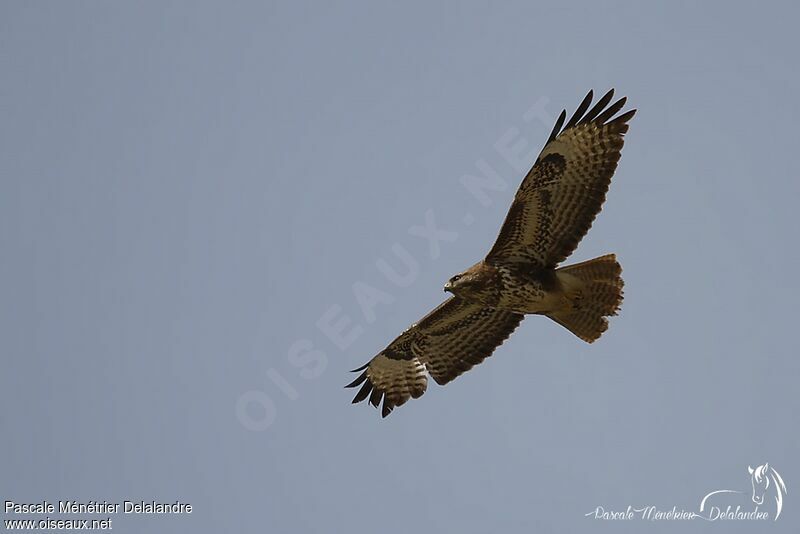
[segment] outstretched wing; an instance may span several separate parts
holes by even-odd
[[[387,416],[395,407],[404,404],[409,398],[417,398],[425,392],[427,385],[426,369],[438,384],[445,384],[484,360],[510,335],[523,319],[523,315],[470,303],[457,297],[452,297],[404,332],[385,349],[364,366],[353,372],[364,371],[348,387],[362,386],[353,400],[353,404],[367,399],[376,408],[383,400],[382,415]]]
[[[553,268],[569,256],[589,229],[602,205],[623,146],[623,137],[636,110],[632,110],[614,117],[625,106],[626,98],[622,98],[609,106],[613,96],[613,88],[587,112],[592,100],[591,90],[565,126],[566,111],[562,111],[544,148],[520,186],[496,241],[487,258],[488,263],[517,262],[529,263],[545,268]]]

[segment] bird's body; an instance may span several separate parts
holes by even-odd
[[[588,230],[601,207],[620,156],[624,136],[635,109],[615,117],[625,104],[625,97],[610,105],[613,89],[589,110],[592,98],[591,90],[565,126],[566,112],[562,112],[544,148],[520,186],[496,241],[486,258],[449,280],[443,289],[454,295],[405,331],[371,361],[357,370],[363,373],[347,387],[362,386],[352,402],[367,400],[376,407],[383,401],[384,418],[395,407],[424,394],[428,373],[440,384],[445,384],[488,357],[513,331],[527,314],[546,315],[585,341],[593,342],[608,328],[607,316],[615,315],[622,301],[621,267],[612,254],[564,267],[558,267],[573,251]]]
[[[497,307],[523,314],[543,314],[560,308],[565,305],[567,298],[563,285],[554,270],[540,269],[530,269],[523,266],[514,266],[497,267],[501,274],[501,284],[503,288]]]
[[[482,261],[461,274],[457,280],[449,282],[444,289],[468,301],[477,303],[493,308],[497,308],[523,314],[540,314],[557,308],[566,297],[557,276],[553,270],[532,268],[524,264],[514,264],[495,266]],[[472,277],[471,283],[467,284],[462,282],[467,277]]]

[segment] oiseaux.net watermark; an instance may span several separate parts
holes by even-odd
[[[592,519],[608,521],[692,521],[697,520],[710,522],[725,521],[744,521],[753,522],[773,520],[777,521],[782,514],[787,487],[781,475],[767,463],[754,468],[748,466],[747,472],[750,478],[750,489],[717,489],[704,494],[699,501],[697,508],[687,509],[678,506],[662,507],[655,505],[630,505],[620,508],[613,508],[600,505],[584,515]]]
[[[345,305],[332,304],[320,314],[313,327],[314,335],[321,334],[325,344],[318,344],[310,337],[300,338],[289,344],[286,354],[284,371],[271,366],[255,385],[238,396],[235,403],[235,417],[245,429],[264,432],[275,423],[278,413],[278,405],[275,400],[276,394],[289,402],[300,398],[297,382],[317,379],[325,372],[328,362],[328,351],[330,347],[343,354],[364,334],[366,326],[376,323],[381,306],[391,305],[397,300],[393,292],[408,288],[416,282],[422,269],[422,261],[436,260],[440,257],[442,245],[457,241],[461,230],[475,223],[478,208],[485,209],[493,204],[495,196],[509,189],[509,183],[502,174],[513,172],[515,176],[527,171],[535,159],[541,147],[528,142],[518,126],[511,126],[493,143],[493,156],[480,158],[475,162],[473,171],[461,175],[458,180],[466,196],[472,197],[473,203],[465,203],[465,211],[459,218],[440,221],[433,209],[426,209],[418,221],[410,225],[403,240],[396,241],[390,246],[391,256],[377,258],[372,263],[384,279],[380,287],[362,280],[356,280],[351,285],[352,298],[361,315],[359,320],[345,312]],[[546,110],[549,100],[542,96],[521,117],[521,127],[543,129],[545,136],[554,122],[554,117]]]

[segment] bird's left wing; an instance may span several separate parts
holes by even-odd
[[[562,111],[544,148],[520,186],[496,241],[485,261],[491,263],[521,262],[544,268],[553,268],[571,254],[588,230],[601,207],[619,159],[629,120],[633,117],[635,109],[616,116],[627,100],[623,97],[610,105],[614,93],[613,89],[607,93],[589,110],[593,95],[590,91],[565,126],[566,112]]]
[[[438,384],[446,384],[485,359],[510,335],[523,319],[523,315],[501,310],[488,308],[453,297],[446,301],[404,332],[369,362],[353,372],[364,371],[348,387],[362,386],[353,400],[353,404],[367,399],[376,408],[383,400],[382,413],[384,417],[411,398],[417,398],[425,392],[427,385],[426,369]]]

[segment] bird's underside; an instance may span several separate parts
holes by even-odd
[[[547,315],[585,341],[594,342],[608,327],[607,317],[616,314],[622,299],[621,267],[612,254],[573,265],[558,267],[574,250],[600,210],[618,161],[633,110],[618,115],[627,100],[623,97],[612,104],[613,89],[590,108],[593,96],[591,90],[569,120],[563,110],[541,153],[519,187],[496,241],[485,259],[450,279],[444,289],[454,295],[406,330],[369,362],[355,371],[362,373],[346,387],[361,387],[352,402],[367,401],[377,407],[381,404],[384,417],[411,398],[417,398],[426,391],[428,373],[439,384],[446,384],[486,358],[508,338],[527,314]]]

